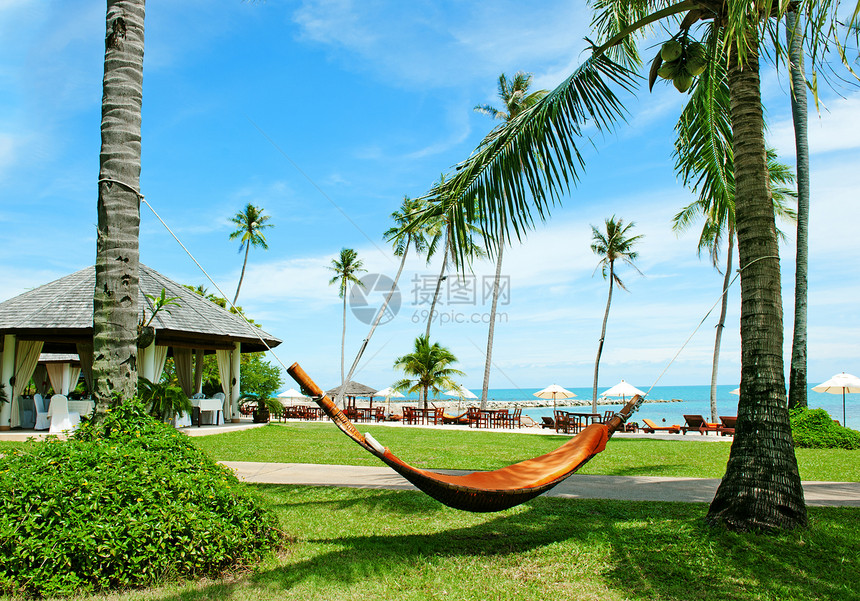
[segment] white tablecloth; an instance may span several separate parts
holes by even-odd
[[[221,400],[212,398],[206,398],[202,399],[191,399],[192,406],[200,408],[201,418],[201,423],[203,418],[202,414],[205,412],[212,412],[212,418],[209,419],[209,423],[213,423],[213,421],[217,419],[217,424],[223,424],[223,403]]]
[[[69,400],[67,404],[69,412],[77,412],[82,417],[87,417],[91,415],[94,410],[95,402],[91,400]]]

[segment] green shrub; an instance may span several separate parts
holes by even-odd
[[[279,537],[274,518],[264,510],[228,470],[206,457],[186,436],[148,416],[141,402],[136,401],[115,407],[98,425],[85,425],[67,442],[51,437],[43,441],[32,441],[0,459],[0,591],[31,596],[58,596],[145,586],[171,579],[213,576],[243,565],[276,546]]]
[[[826,411],[820,409],[796,409],[790,410],[791,425],[795,446],[809,448],[827,448],[860,449],[860,432],[842,426],[836,423]]]

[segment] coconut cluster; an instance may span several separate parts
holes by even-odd
[[[682,93],[687,91],[692,84],[693,78],[704,72],[707,66],[707,54],[705,48],[701,43],[694,41],[690,42],[684,38],[680,40],[671,39],[663,44],[660,51],[661,65],[657,72],[660,77],[672,81],[677,90]]]

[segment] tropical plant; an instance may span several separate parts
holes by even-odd
[[[141,376],[138,380],[138,394],[152,416],[164,422],[171,422],[177,413],[191,413],[192,406],[190,401],[181,388],[162,382],[154,383]]]
[[[425,337],[429,339],[431,326],[436,313],[435,309],[443,281],[447,278],[448,263],[449,257],[456,268],[460,272],[465,265],[458,260],[463,257],[470,263],[475,258],[484,256],[484,252],[475,241],[475,237],[480,235],[480,230],[473,224],[465,223],[467,233],[463,241],[462,255],[455,255],[452,251],[452,237],[453,233],[450,225],[453,221],[453,209],[451,211],[438,215],[423,224],[430,239],[427,252],[428,260],[434,255],[440,241],[444,241],[442,253],[443,260],[439,275],[437,278],[427,318]],[[444,175],[440,178],[440,182],[444,180]]]
[[[847,22],[839,17],[840,3],[809,0],[778,4],[768,0],[722,3],[688,0],[656,5],[645,0],[595,0],[593,23],[601,46],[593,45],[591,56],[549,95],[502,128],[486,137],[476,151],[456,168],[452,176],[425,196],[434,204],[427,217],[456,205],[462,208],[454,239],[461,243],[464,221],[477,219],[484,232],[509,231],[518,237],[538,219],[546,218],[554,202],[580,179],[585,164],[579,146],[586,125],[599,132],[611,131],[625,114],[624,106],[613,90],[633,91],[637,84],[633,69],[641,65],[636,39],[652,33],[652,24],[663,21],[665,28],[679,23],[683,36],[701,20],[708,51],[702,74],[688,85],[716,87],[721,79],[714,77],[720,61],[712,60],[714,47],[729,57],[725,82],[729,93],[735,178],[736,219],[741,275],[741,398],[736,432],[726,472],[708,514],[707,522],[737,529],[788,529],[806,524],[806,512],[786,407],[782,352],[782,308],[777,236],[768,182],[758,61],[767,35],[779,49],[779,22],[789,5],[806,18],[804,42],[814,70],[828,61],[834,43],[844,58],[839,27],[857,32],[858,12],[854,10]],[[816,78],[811,89],[817,95]]]
[[[331,264],[328,269],[336,274],[329,280],[329,285],[338,284],[339,297],[343,299],[343,319],[341,353],[341,392],[336,402],[342,403],[343,393],[345,389],[344,357],[345,349],[346,319],[347,293],[350,284],[357,285],[363,288],[364,284],[357,278],[358,274],[366,271],[363,267],[363,262],[359,259],[355,250],[347,248],[343,248],[340,253],[339,259],[332,259]]]
[[[498,85],[498,95],[505,107],[500,110],[488,104],[477,105],[474,110],[506,123],[518,116],[522,111],[534,105],[548,94],[548,90],[540,90],[529,93],[532,78],[532,74],[520,71],[515,74],[513,81],[508,81],[504,72],[500,75]],[[487,348],[485,356],[485,366],[481,397],[481,409],[485,411],[487,400],[492,359],[492,354],[496,316],[499,294],[504,245],[504,232],[500,229],[496,237],[495,247],[496,251],[496,266],[492,292],[491,307],[489,319]]]
[[[144,323],[145,317],[145,310],[141,319],[141,325],[144,327],[149,327],[157,314],[157,313],[163,309],[169,314],[171,314],[170,306],[181,307],[181,303],[178,302],[179,297],[166,297],[166,292],[165,288],[162,288],[159,296],[149,295],[150,294],[145,295],[153,304],[153,308],[149,320]]]
[[[725,267],[722,287],[721,308],[716,328],[710,391],[711,422],[718,422],[717,395],[717,380],[721,342],[728,305],[727,290],[731,282],[733,254],[735,242],[734,191],[734,172],[732,164],[731,153],[727,152],[724,159],[724,175],[727,188],[708,188],[716,196],[710,197],[700,194],[699,198],[685,207],[673,218],[672,227],[677,232],[686,231],[699,216],[704,217],[703,228],[699,238],[697,250],[700,255],[704,250],[708,251],[714,268],[719,272],[719,255],[724,239],[727,246]],[[768,148],[768,165],[775,216],[785,219],[796,219],[796,214],[789,206],[789,199],[796,199],[796,193],[785,185],[794,181],[794,176],[786,166],[778,162],[775,151]],[[686,183],[690,183],[690,171],[685,170],[690,151],[687,145],[688,139],[682,134],[676,142],[676,167],[681,173]],[[683,117],[678,126],[679,132],[688,133]],[[692,184],[693,191],[697,191],[697,185]],[[689,112],[690,104],[684,114]],[[730,136],[725,142],[731,142]]]
[[[107,0],[102,108],[100,164],[98,187],[98,227],[93,306],[93,391],[97,400],[96,417],[102,416],[114,396],[127,400],[134,396],[137,383],[136,363],[138,330],[139,252],[139,189],[141,146],[141,115],[143,68],[145,0]]]
[[[8,396],[6,392],[5,385],[2,383],[0,383],[0,406],[4,403],[8,402]]]
[[[604,232],[592,225],[592,240],[591,249],[600,259],[595,270],[600,269],[603,278],[609,280],[609,289],[595,363],[593,382],[592,412],[597,413],[597,396],[599,364],[603,348],[614,283],[626,291],[627,289],[617,273],[615,263],[620,261],[639,271],[634,262],[638,257],[638,252],[631,249],[644,235],[629,236],[629,232],[636,224],[632,222],[625,225],[622,219],[616,219],[614,215],[604,221]]]
[[[420,335],[414,342],[413,352],[395,359],[394,367],[403,371],[408,377],[397,381],[393,386],[394,390],[401,392],[420,393],[419,397],[426,410],[428,401],[428,394],[431,390],[435,396],[444,389],[451,389],[457,387],[453,377],[466,374],[450,366],[458,361],[452,352],[436,342],[431,345],[428,338]]]
[[[274,226],[266,222],[271,218],[263,213],[264,209],[248,203],[244,210],[236,213],[231,219],[232,223],[238,228],[229,235],[230,240],[239,239],[241,243],[238,252],[245,251],[242,269],[233,302],[234,306],[237,301],[243,280],[251,246],[260,247],[265,250],[269,248],[262,230]]]

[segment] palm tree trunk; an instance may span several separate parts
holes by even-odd
[[[431,324],[434,316],[435,308],[443,279],[446,271],[448,257],[450,246],[450,231],[446,226],[446,240],[443,252],[443,262],[439,277],[438,277],[429,313],[425,332],[425,336],[429,343],[429,339]]]
[[[344,397],[346,380],[344,376],[345,350],[346,315],[346,309],[347,297],[345,289],[343,295],[343,315],[342,338],[341,361],[341,389],[338,398],[338,402],[340,403]],[[343,288],[346,288],[345,284]]]
[[[728,73],[734,146],[736,221],[741,277],[741,392],[736,430],[725,475],[710,506],[706,521],[738,530],[761,529],[788,529],[807,524],[806,511],[786,406],[782,351],[783,340],[781,287],[777,236],[770,190],[763,132],[764,125],[760,91],[757,38],[754,33],[748,40],[749,49],[745,64],[739,66],[737,48],[732,48]]]
[[[796,264],[795,285],[795,310],[791,361],[790,366],[788,407],[793,408],[807,407],[807,318],[808,260],[808,238],[810,195],[809,154],[807,136],[808,117],[807,112],[807,98],[800,30],[794,35],[797,14],[791,10],[787,15],[787,32],[789,48],[789,67],[792,83],[791,103],[795,134],[796,152],[796,170],[798,189]]]
[[[731,278],[732,262],[732,258],[734,250],[734,228],[730,226],[728,232],[728,243],[726,267],[722,291],[721,311],[716,329],[711,381],[710,396],[711,422],[717,423],[718,419],[717,400],[716,401],[718,368],[722,334],[724,329],[727,310],[728,298],[728,288]]]
[[[386,310],[392,297],[402,273],[411,240],[411,234],[407,236],[407,241],[400,265],[392,286],[383,303],[376,315],[368,334],[364,340],[356,356],[346,377],[346,381],[351,381],[355,370],[375,330]]]
[[[601,356],[604,343],[606,329],[610,308],[613,289],[614,277],[614,262],[610,261],[609,282],[610,282],[608,296],[602,327],[596,358],[594,371],[593,386],[592,413],[597,413],[597,399],[598,377],[599,363]]]
[[[243,280],[250,248],[250,241],[246,243],[246,250],[245,254],[242,268],[237,288],[233,301],[233,305],[236,305],[239,294]]]
[[[98,191],[98,228],[93,309],[93,378],[98,414],[103,414],[115,395],[124,400],[133,398],[137,384],[137,371],[136,367],[139,281],[139,198],[137,194],[141,167],[141,121],[145,0],[107,0],[106,35],[103,88],[100,164]]]
[[[494,341],[494,330],[498,299],[500,288],[500,282],[504,243],[500,229],[498,252],[492,298],[488,334],[487,348],[485,362],[485,367],[480,407],[481,410],[486,410],[489,383],[492,360],[492,352]]]

